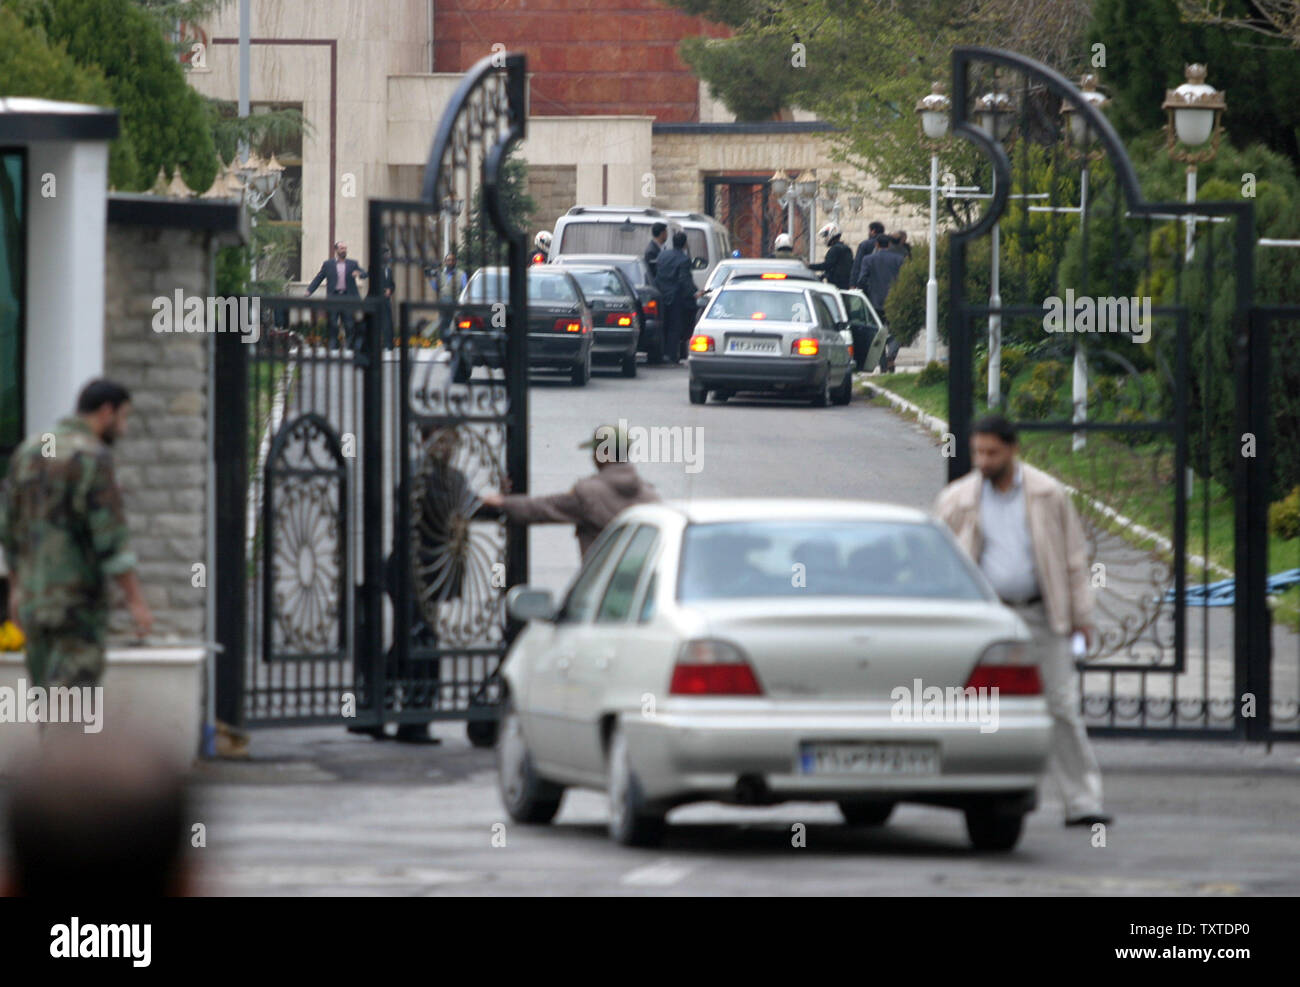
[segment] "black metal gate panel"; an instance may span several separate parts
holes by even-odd
[[[366,299],[261,298],[261,337],[254,343],[219,338],[217,351],[218,575],[218,717],[242,725],[337,723],[368,730],[449,718],[488,723],[496,718],[496,673],[514,630],[504,615],[504,590],[527,576],[526,538],[482,505],[480,494],[505,487],[527,492],[526,234],[510,227],[498,197],[504,156],[524,135],[524,59],[486,57],[466,75],[437,130],[421,201],[369,201],[369,291]],[[461,280],[443,273],[448,254],[496,294],[477,305],[461,305]]]
[[[1243,701],[1266,667],[1258,615],[1247,606],[1216,608],[1201,605],[1211,585],[1231,579],[1241,602],[1263,593],[1256,569],[1261,546],[1246,521],[1259,513],[1257,462],[1222,454],[1222,438],[1233,425],[1243,434],[1251,423],[1249,325],[1253,272],[1253,207],[1249,202],[1148,203],[1117,133],[1077,86],[1047,67],[1014,53],[973,47],[953,51],[952,131],[980,152],[969,177],[992,196],[981,216],[951,234],[948,312],[950,480],[970,471],[970,425],[984,410],[1003,410],[1021,432],[1023,458],[1063,480],[1073,496],[1088,535],[1097,635],[1078,663],[1084,718],[1092,732],[1178,737],[1255,737],[1267,732],[1267,716],[1253,716]],[[1214,308],[1212,287],[1235,277],[1234,305],[1228,313]],[[1237,423],[1215,420],[1215,407],[1236,394]],[[1087,141],[1074,142],[1063,109],[1087,128]],[[1184,238],[1192,216],[1198,217],[1191,245]]]

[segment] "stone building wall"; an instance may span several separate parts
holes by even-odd
[[[527,180],[527,191],[538,207],[529,234],[530,247],[533,234],[540,230],[554,230],[557,219],[576,203],[577,187],[577,168],[572,165],[529,166]]]
[[[123,492],[143,593],[155,617],[155,637],[206,638],[207,588],[195,585],[194,564],[210,566],[207,553],[209,435],[208,430],[209,336],[205,333],[157,333],[152,328],[155,296],[173,297],[175,291],[205,297],[210,293],[210,233],[134,227],[109,223],[106,265],[105,376],[123,384],[132,394],[133,411],[126,436],[116,443],[113,451],[119,484]],[[116,608],[113,617],[112,633],[119,638],[130,625],[124,610]]]
[[[830,140],[815,133],[727,133],[723,132],[669,133],[655,130],[652,146],[652,164],[656,187],[655,207],[703,211],[705,176],[754,173],[770,176],[781,168],[793,179],[804,170],[815,169],[818,179],[824,182],[834,171],[839,173],[842,185],[853,183],[861,188],[864,199],[862,210],[856,214],[847,209],[848,188],[840,191],[841,211],[839,221],[846,242],[854,246],[866,236],[868,223],[879,218],[888,231],[905,230],[914,249],[928,237],[928,214],[909,205],[902,205],[874,179],[832,159]],[[820,227],[830,216],[819,207],[815,226]],[[928,181],[928,175],[919,175],[916,182]]]

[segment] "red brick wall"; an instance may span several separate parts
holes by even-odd
[[[536,115],[647,114],[662,122],[690,122],[698,120],[698,80],[676,54],[677,43],[690,35],[726,36],[728,29],[656,4],[653,0],[437,0],[435,7],[435,72],[461,72],[492,51],[492,44],[503,43],[509,51],[524,51],[531,76],[530,109]]]

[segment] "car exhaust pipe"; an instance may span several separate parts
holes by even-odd
[[[737,803],[747,805],[770,804],[772,799],[766,780],[761,775],[753,774],[739,776],[734,789],[734,798]]]

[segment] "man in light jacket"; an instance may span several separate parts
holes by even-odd
[[[661,500],[655,488],[640,477],[633,465],[626,461],[628,445],[626,431],[610,425],[602,425],[596,429],[594,437],[579,447],[592,448],[596,474],[578,481],[570,491],[541,497],[494,493],[483,494],[482,502],[490,508],[497,508],[512,522],[521,524],[548,523],[573,523],[581,554],[585,558],[590,546],[613,518],[628,506]]]
[[[1101,773],[1081,720],[1078,683],[1071,650],[1071,634],[1080,633],[1091,643],[1092,599],[1087,548],[1079,517],[1065,489],[1054,478],[1018,460],[1018,438],[1014,427],[1002,415],[990,414],[972,428],[972,455],[976,469],[946,486],[936,502],[935,514],[948,525],[965,551],[976,561],[1003,601],[1025,621],[1032,634],[1046,698],[1053,722],[1047,769],[1064,797],[1066,825],[1093,825],[1112,821],[1103,811]]]

